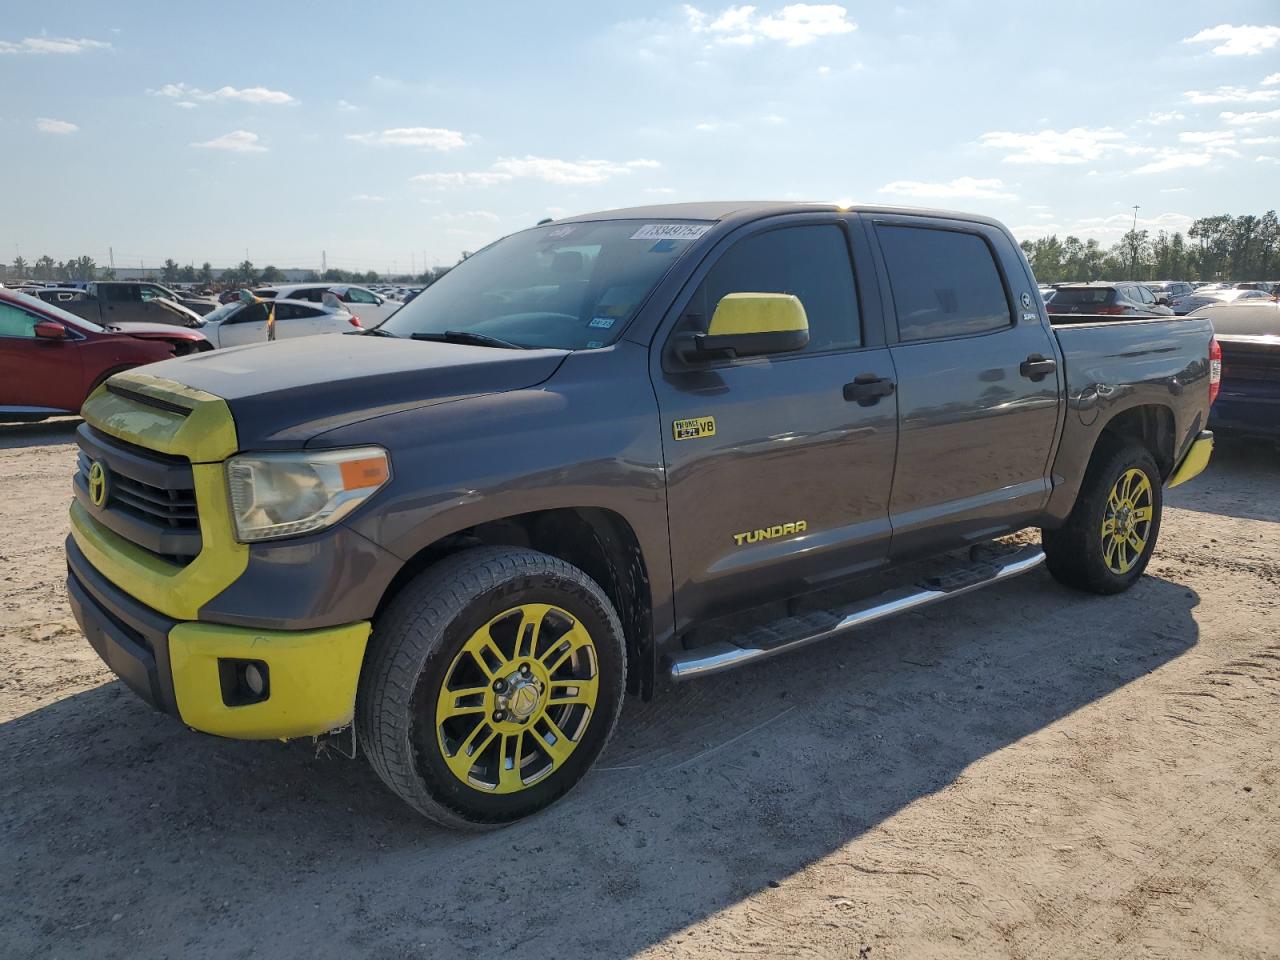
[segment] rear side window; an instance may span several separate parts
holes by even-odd
[[[275,316],[277,320],[312,318],[321,314],[320,310],[298,304],[278,303],[275,306]]]
[[[978,235],[938,229],[880,225],[877,232],[887,268],[896,309],[900,340],[911,341],[984,333],[1011,325],[1011,310],[996,263],[986,242]]]
[[[1060,288],[1054,298],[1053,302],[1055,306],[1087,306],[1104,305],[1112,302],[1115,289],[1106,287],[1098,288]]]
[[[841,227],[831,224],[780,228],[751,236],[735,243],[712,268],[685,309],[685,316],[696,315],[695,329],[705,330],[721,298],[730,293],[788,293],[800,298],[808,318],[810,341],[803,353],[859,347],[861,343],[860,320],[848,248]]]
[[[129,302],[139,300],[140,296],[138,286],[129,284],[107,284],[99,287],[99,295],[104,300],[114,302]]]
[[[356,288],[351,288],[348,292],[348,301],[355,303],[374,305],[378,304],[378,299],[370,292]]]

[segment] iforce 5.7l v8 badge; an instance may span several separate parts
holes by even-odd
[[[696,439],[713,436],[716,432],[716,426],[714,417],[698,417],[673,421],[673,436],[676,441],[682,440]]]

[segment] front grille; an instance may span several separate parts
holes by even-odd
[[[74,488],[77,498],[93,517],[109,529],[157,557],[178,565],[186,565],[200,553],[202,546],[198,509],[191,466],[187,460],[158,453],[117,439],[83,423],[76,432],[80,448]],[[90,474],[95,462],[104,464],[106,480],[106,500],[100,506],[94,503],[90,491]]]

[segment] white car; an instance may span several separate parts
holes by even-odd
[[[273,299],[276,340],[315,335],[350,332],[361,327],[360,320],[332,295],[319,303],[280,298]],[[204,318],[199,330],[216,347],[230,347],[267,341],[267,304],[234,301],[219,307]]]
[[[273,285],[254,289],[254,295],[267,299],[288,299],[320,303],[326,293],[333,293],[350,312],[356,316],[365,327],[372,327],[378,325],[403,305],[383,297],[362,286],[338,284],[312,283],[306,284]]]
[[[1240,301],[1267,300],[1271,298],[1269,294],[1260,290],[1228,288],[1220,286],[1215,288],[1203,288],[1172,303],[1176,315],[1185,315],[1206,306],[1213,304],[1232,303]]]

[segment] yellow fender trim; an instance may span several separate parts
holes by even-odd
[[[352,723],[358,677],[371,627],[367,620],[339,627],[302,631],[265,631],[194,622],[176,625],[169,633],[169,654],[176,701],[182,721],[198,731],[236,739],[284,739],[322,734]],[[268,667],[268,698],[260,702],[231,707],[224,704],[218,659],[260,660]]]
[[[1207,467],[1213,451],[1214,441],[1212,433],[1206,431],[1201,434],[1193,444],[1180,465],[1174,472],[1167,483],[1168,488],[1175,487],[1199,475]]]

